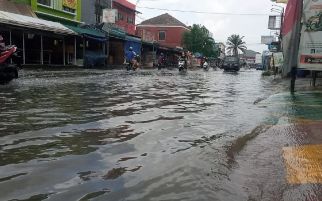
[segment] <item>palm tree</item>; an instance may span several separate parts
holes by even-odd
[[[236,34],[234,34],[229,37],[228,36],[227,42],[226,44],[228,45],[227,49],[231,52],[232,52],[234,56],[238,56],[238,50],[242,51],[243,52],[247,49],[246,45],[244,44],[246,44],[243,40],[244,36],[242,36],[242,37]]]

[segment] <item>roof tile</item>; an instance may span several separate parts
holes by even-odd
[[[160,15],[156,17],[146,20],[142,22],[138,25],[164,25],[177,26],[181,26],[188,27],[185,24],[180,21],[169,14],[167,13]]]

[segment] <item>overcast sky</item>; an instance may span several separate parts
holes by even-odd
[[[267,29],[268,19],[268,15],[255,15],[251,16],[247,15],[220,15],[208,14],[186,13],[170,11],[154,10],[143,8],[141,7],[164,8],[172,10],[176,9],[178,10],[201,11],[221,13],[229,13],[260,14],[270,14],[273,3],[269,0],[140,0],[136,9],[143,13],[137,16],[137,23],[139,23],[143,20],[151,18],[167,12],[187,25],[191,25],[195,23],[204,25],[211,31],[216,42],[222,42],[226,43],[227,38],[232,34],[238,34],[245,37],[248,49],[249,49],[261,52],[268,47],[260,44],[261,35],[269,35],[274,33]],[[136,0],[128,0],[134,4],[138,1]]]

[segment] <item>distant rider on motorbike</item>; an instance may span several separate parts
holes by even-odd
[[[205,56],[201,58],[200,65],[202,67],[204,67],[204,65],[207,61],[208,64],[208,61],[207,56],[206,58]]]
[[[137,55],[131,46],[130,48],[129,46],[129,49],[126,53],[126,61],[129,65],[132,69],[133,68],[134,60]]]
[[[188,69],[187,68],[188,62],[188,53],[184,51],[183,50],[181,57],[182,60],[183,58],[184,62],[184,68]]]
[[[158,58],[158,66],[159,68],[163,66],[164,64],[165,66],[165,57],[163,53],[160,53],[159,57]]]

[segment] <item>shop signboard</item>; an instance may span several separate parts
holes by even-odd
[[[322,0],[304,0],[302,20],[304,22],[302,27],[299,51],[298,66],[300,68],[311,70],[322,70]]]
[[[281,52],[275,52],[274,54],[273,52],[274,66],[277,67],[282,67],[283,65],[284,60],[283,53]]]
[[[115,9],[104,9],[103,12],[102,22],[106,23],[110,23],[114,24],[116,20],[117,10]]]
[[[278,3],[282,3],[287,4],[288,2],[288,0],[271,0],[274,2]]]
[[[262,64],[262,54],[256,54],[255,61],[256,64]]]
[[[73,9],[77,9],[77,0],[63,0],[63,6]]]
[[[270,44],[273,42],[276,42],[276,37],[272,36],[261,36],[261,44],[269,45]]]

